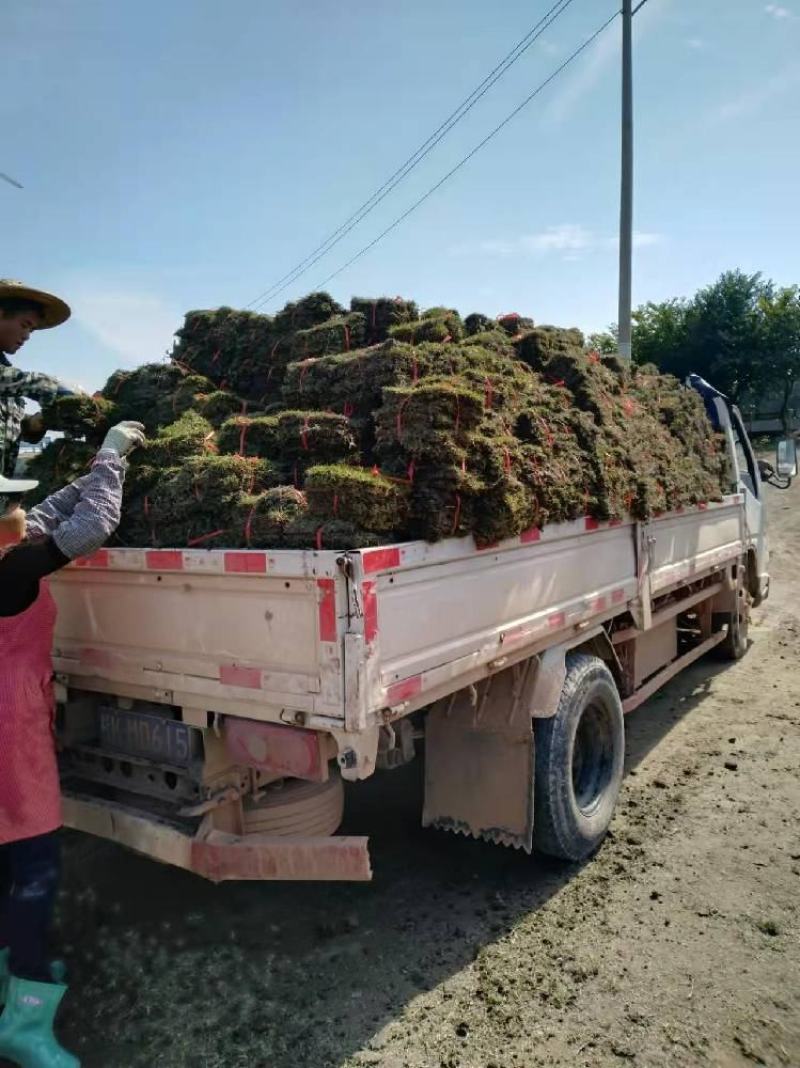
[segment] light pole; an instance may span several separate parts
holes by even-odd
[[[633,202],[633,95],[632,72],[632,0],[622,0],[622,65],[621,182],[620,211],[618,341],[618,350],[620,358],[630,361],[632,356],[631,335],[631,301]]]

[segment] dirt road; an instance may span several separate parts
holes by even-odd
[[[65,1032],[88,1068],[451,1068],[632,1065],[668,1068],[800,1065],[800,780],[800,483],[790,493],[769,492],[774,594],[755,615],[750,653],[736,666],[702,662],[629,719],[628,770],[611,838],[589,864],[567,867],[419,828],[421,773],[416,765],[365,784],[352,791],[349,824],[371,833],[375,881],[370,885],[211,885],[77,835],[68,838],[66,888],[60,904],[60,932],[72,970],[73,987],[65,1013]]]

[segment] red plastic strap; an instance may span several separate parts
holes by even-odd
[[[322,525],[316,529],[315,537],[316,547],[318,551],[321,551],[323,547],[323,530]]]
[[[146,494],[143,499],[143,513],[145,517],[149,517],[150,511],[150,505],[149,498]]]
[[[244,535],[246,543],[249,547],[251,543],[252,524],[256,508],[255,503],[251,508],[245,523],[244,531]]]
[[[345,401],[343,408],[343,413],[344,417],[349,419],[354,413],[355,409],[353,404],[349,401]]]
[[[484,401],[484,405],[487,410],[491,409],[493,405],[493,400],[494,394],[493,385],[489,377],[487,376],[484,382],[485,392]]]
[[[309,418],[306,417],[300,431],[300,435],[302,447],[307,452],[309,448],[308,440]]]
[[[371,474],[376,477],[379,477],[381,474],[380,470],[377,464],[373,466],[371,470]]]
[[[240,457],[244,457],[247,434],[249,427],[249,422],[243,421],[241,426],[240,435],[238,454]]]
[[[595,363],[599,362],[601,358],[600,354],[597,350],[593,350],[588,353],[588,358],[591,362]]]
[[[456,500],[452,532],[454,535],[457,529],[460,519],[462,502],[460,493],[456,493],[455,496]]]
[[[408,465],[407,470],[407,476],[408,482],[413,484],[415,473],[415,463],[413,458]]]
[[[566,388],[566,384],[564,379],[561,379],[552,381],[552,385],[556,388]]]
[[[396,433],[399,440],[402,437],[403,427],[403,411],[410,398],[410,394],[404,398],[399,407],[396,416]]]
[[[504,470],[507,474],[511,472],[512,468],[512,460],[510,452],[507,446],[504,446],[504,457],[503,462]]]
[[[226,529],[220,529],[194,538],[187,541],[187,546],[190,547],[194,546],[226,533]]]
[[[453,339],[451,335],[447,334],[441,343],[446,344],[452,342]]]

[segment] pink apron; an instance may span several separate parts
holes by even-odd
[[[0,617],[0,845],[53,831],[62,824],[61,801],[54,736],[54,704],[51,653],[56,612],[56,607],[46,582],[41,582],[38,599],[25,611],[13,617]]]

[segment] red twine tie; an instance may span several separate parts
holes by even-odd
[[[300,435],[302,447],[307,452],[309,448],[308,440],[309,420],[307,416],[300,431]]]
[[[220,529],[194,538],[187,541],[187,546],[192,547],[222,535],[227,531],[224,529]]]
[[[460,494],[456,492],[455,497],[456,502],[455,507],[452,533],[455,534],[460,520],[461,510],[461,505],[462,503]]]
[[[319,551],[321,551],[323,547],[323,528],[321,525],[316,531],[315,535],[316,549]]]

